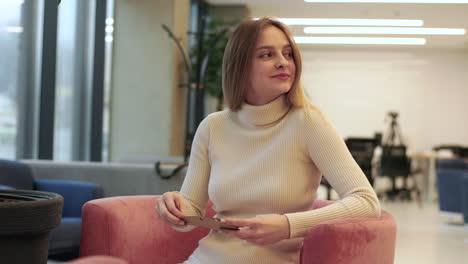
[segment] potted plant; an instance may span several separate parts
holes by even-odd
[[[60,224],[63,206],[63,197],[54,193],[25,190],[0,190],[0,263],[17,263],[40,264],[46,264],[48,255],[48,236],[50,231]]]
[[[227,21],[214,19],[207,23],[207,29],[200,48],[199,43],[193,46],[190,51],[190,56],[193,72],[203,72],[204,77],[202,81],[203,88],[208,95],[216,99],[216,111],[220,111],[223,110],[223,104],[224,100],[222,88],[222,64],[224,52],[230,35],[230,31],[235,25],[239,23],[238,21]],[[200,57],[204,58],[208,55],[206,67],[204,71],[199,69],[198,59],[200,55],[200,49],[202,53]]]

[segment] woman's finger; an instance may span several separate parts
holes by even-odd
[[[181,218],[185,216],[185,215],[182,214],[177,207],[174,200],[175,197],[173,196],[169,197],[165,195],[163,195],[163,200],[165,204],[168,211],[173,215],[179,218]]]
[[[229,218],[225,218],[220,220],[222,221],[220,222],[240,227],[244,227],[255,228],[257,224],[255,220],[247,219],[241,219]]]
[[[162,220],[164,220],[170,224],[177,225],[184,225],[184,222],[177,217],[175,216],[168,210],[164,201],[161,201],[159,207],[160,218],[161,216]]]
[[[187,215],[187,207],[186,202],[183,196],[179,195],[178,194],[176,201],[175,199],[176,205],[178,209],[184,217],[185,216]]]
[[[177,226],[181,226],[185,225],[185,222],[181,220],[173,215],[168,211],[163,209],[162,216],[162,217],[165,221],[167,223],[171,225]]]
[[[242,228],[236,231],[230,230],[224,230],[222,231],[226,233],[235,236],[240,239],[247,240],[256,239],[259,237],[257,233],[255,231],[248,228]]]

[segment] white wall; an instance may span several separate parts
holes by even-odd
[[[430,50],[373,50],[327,49],[317,50],[305,46],[301,47],[303,59],[303,85],[312,101],[330,116],[343,137],[354,136],[372,136],[377,131],[386,131],[388,126],[384,119],[388,111],[395,110],[400,113],[399,121],[402,131],[411,151],[422,151],[430,149],[435,145],[445,143],[468,144],[468,51]]]
[[[410,152],[429,150],[435,145],[448,143],[468,145],[468,51],[466,44],[466,36],[423,36],[428,39],[428,45],[415,48],[382,46],[376,47],[363,45],[359,46],[303,45],[301,49],[303,57],[303,84],[311,100],[330,116],[343,137],[354,136],[373,136],[376,131],[386,132],[385,116],[389,110],[397,110],[400,114],[399,121],[403,134],[407,139]],[[279,0],[259,0],[248,5],[252,17],[266,16],[287,17],[342,18],[368,18],[421,19],[425,21],[425,27],[446,27],[459,28],[464,27],[468,5],[457,5],[381,4],[304,4],[298,1],[293,1],[284,9]],[[294,35],[304,35],[302,27],[293,26],[291,29]]]
[[[119,160],[126,157],[143,156],[168,156],[171,152],[171,147],[183,145],[172,142],[172,135],[179,135],[178,141],[183,141],[183,122],[179,116],[185,111],[173,111],[174,108],[184,107],[184,100],[183,95],[175,91],[180,76],[176,71],[179,65],[174,43],[160,25],[163,23],[176,30],[176,34],[186,38],[189,4],[188,0],[165,1],[143,0],[134,1],[130,0],[120,0],[115,2],[115,23],[111,102],[110,149],[110,160]]]

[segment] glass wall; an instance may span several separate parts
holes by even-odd
[[[88,1],[74,0],[63,1],[57,6],[54,0],[0,0],[0,159],[32,159],[40,157],[63,161],[80,160],[108,160],[108,147],[110,114],[111,72],[113,33],[113,18],[114,0],[92,0]],[[40,135],[51,135],[46,138]],[[57,31],[55,40],[55,27]]]
[[[106,26],[105,31],[105,62],[104,83],[103,118],[103,128],[102,151],[102,161],[109,161],[110,141],[110,126],[111,118],[110,111],[111,89],[112,85],[111,80],[112,58],[113,39],[114,25],[114,0],[108,0],[107,3],[106,21],[105,22]]]
[[[16,152],[17,118],[18,109],[17,102],[18,70],[19,69],[21,36],[23,32],[23,27],[21,24],[21,13],[23,1],[15,0],[2,0],[0,3],[0,90],[0,158],[15,158]]]
[[[78,28],[79,6],[77,0],[62,1],[58,9],[57,32],[56,84],[55,118],[54,131],[54,160],[72,160],[73,156],[73,124],[76,120],[75,115],[80,114],[75,112],[77,104],[80,104],[80,90],[82,87],[79,81],[81,68],[79,68],[81,51],[79,52],[80,46]]]

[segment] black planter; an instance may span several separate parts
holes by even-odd
[[[48,237],[50,230],[54,228],[60,224],[63,206],[63,197],[54,193],[25,190],[0,190],[0,263],[17,264],[46,264],[48,255]]]

